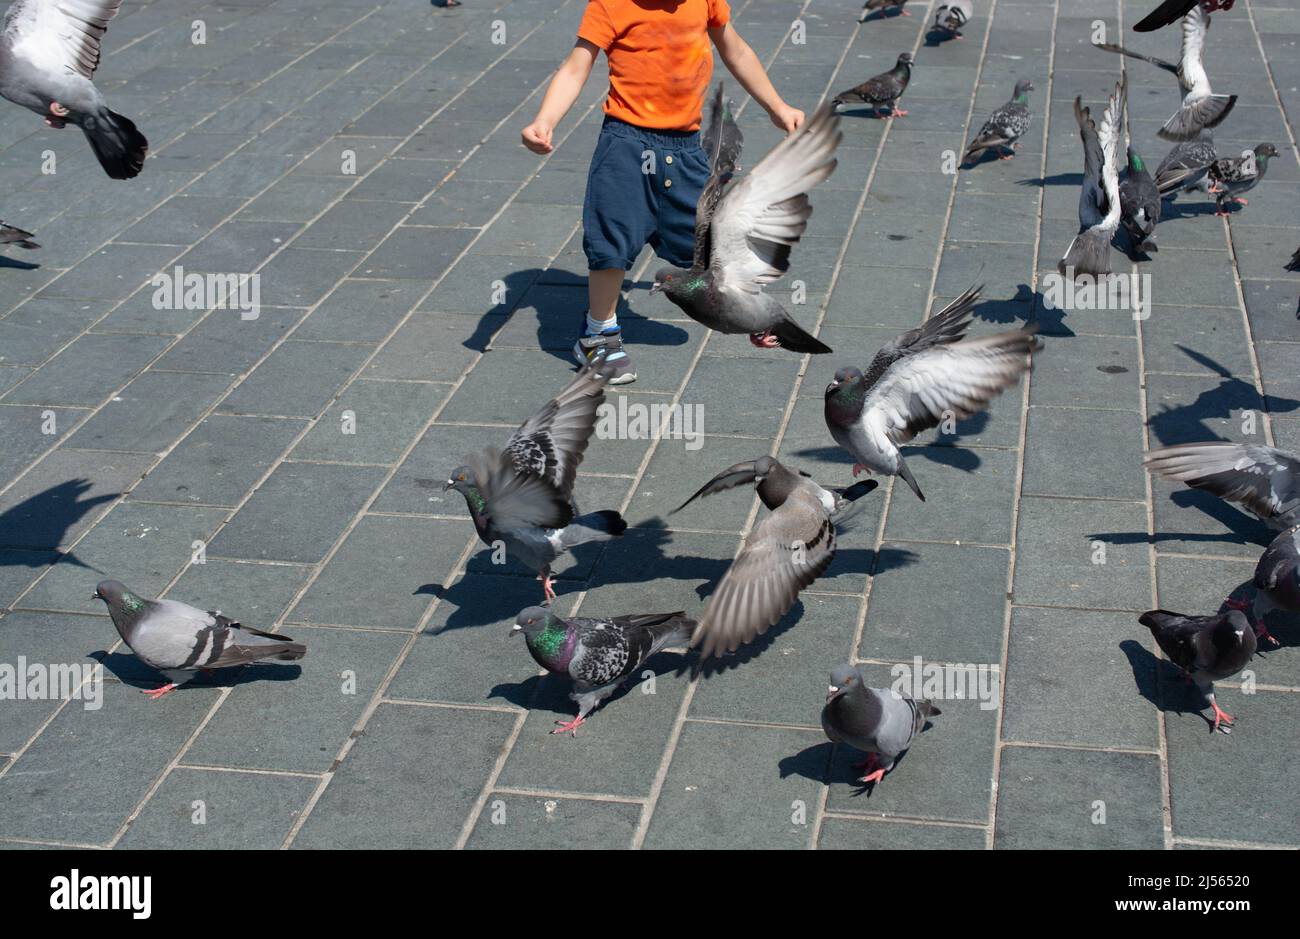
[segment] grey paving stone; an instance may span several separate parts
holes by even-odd
[[[29,466],[34,460],[73,430],[89,413],[89,409],[49,408],[35,405],[27,406],[0,405],[0,428],[5,432],[8,446],[0,457],[0,471],[10,478]]]
[[[431,282],[441,276],[471,241],[474,233],[470,230],[456,229],[408,227],[403,226],[390,235],[361,266],[358,272],[360,276],[380,278],[406,278]]]
[[[1242,419],[1245,411],[1261,411],[1264,403],[1252,382],[1220,372],[1207,376],[1153,375],[1147,379],[1147,411],[1152,443],[1167,446],[1182,443],[1219,439],[1242,440],[1249,436],[1245,431],[1249,424]]]
[[[398,203],[369,204],[360,212],[354,202],[344,200],[325,212],[321,217],[310,223],[294,243],[296,247],[337,250],[369,250],[375,248],[406,215],[409,207]]]
[[[266,630],[283,614],[311,572],[305,566],[230,561],[214,558],[191,564],[168,592],[168,597],[204,609],[218,608],[247,625]]]
[[[316,780],[304,777],[206,771],[178,768],[172,770],[118,844],[122,849],[269,850],[278,848],[317,785]]]
[[[219,405],[221,413],[268,414],[279,416],[314,417],[321,412],[373,350],[373,345],[291,341],[280,346]]]
[[[912,537],[999,545],[1010,544],[1010,510],[1014,497],[1016,453],[1010,450],[927,447],[904,449],[904,457],[928,501],[921,503],[901,480],[894,480],[890,515],[885,531],[886,539],[905,541]]]
[[[294,459],[391,464],[399,458],[449,391],[449,386],[420,383],[358,380],[348,387],[330,407],[307,435],[295,448],[292,455]]]
[[[347,341],[378,341],[384,339],[415,304],[423,292],[418,286],[402,281],[380,280],[346,280],[320,303],[294,333],[300,339]]]
[[[553,799],[492,792],[466,846],[471,849],[496,849],[517,850],[523,848],[552,849],[617,849],[629,847],[639,822],[642,806],[633,803],[568,799]]]
[[[1145,498],[1145,480],[1140,458],[1144,437],[1140,413],[1091,409],[1031,407],[1028,414],[1026,457],[1022,493],[1099,498],[1140,500]],[[1087,453],[1077,452],[1081,440],[1088,440]]]
[[[263,220],[300,223],[309,221],[321,212],[324,207],[351,190],[357,185],[356,179],[289,174],[262,190],[236,217],[237,221]]]
[[[1042,352],[1034,355],[1034,370],[1030,393],[1030,404],[1051,406],[1138,409],[1141,402],[1136,343],[1130,339],[1112,336],[1080,336],[1065,338],[1046,338]]]
[[[181,251],[177,247],[122,244],[113,244],[98,250],[41,290],[39,296],[57,298],[119,300],[130,295],[156,273],[166,267]]]
[[[0,623],[0,661],[14,671],[20,691],[11,685],[5,705],[6,719],[0,732],[0,751],[18,751],[54,712],[62,699],[69,698],[67,707],[94,709],[103,706],[102,689],[97,691],[93,685],[84,692],[79,689],[83,668],[93,667],[96,661],[87,654],[92,650],[104,648],[117,638],[105,617],[17,611],[7,614]],[[42,669],[41,685],[33,685],[28,677],[28,669]],[[72,683],[71,688],[59,679],[59,670],[66,667]],[[49,684],[60,681],[57,689]],[[40,697],[29,698],[34,693]]]
[[[931,850],[940,849],[981,850],[985,847],[986,837],[982,829],[960,826],[907,823],[884,823],[830,816],[822,822],[817,847],[821,849],[856,850],[884,849],[891,850]]]
[[[179,264],[189,271],[250,272],[256,270],[287,243],[302,227],[297,222],[249,221],[236,218],[225,222],[216,228],[180,259]]]
[[[5,395],[3,401],[10,404],[67,405],[99,406],[107,395],[124,385],[167,346],[168,341],[165,337],[92,335],[83,335],[70,344],[49,363],[50,367],[39,371]]]
[[[409,220],[410,225],[429,225],[441,227],[480,227],[487,223],[503,206],[509,194],[499,182],[488,180],[473,180],[458,174],[443,184],[426,199],[420,207],[413,212]]]
[[[541,257],[510,257],[498,255],[468,254],[461,258],[420,305],[420,311],[483,314],[505,314],[513,310],[528,288],[542,275],[548,259]]]
[[[0,320],[0,362],[12,365],[18,364],[38,366],[107,312],[111,304],[105,301],[53,299],[34,298]]]
[[[220,557],[310,562],[319,561],[383,478],[385,470],[381,468],[285,462],[280,464],[208,546],[210,555]]]
[[[579,206],[521,204],[507,208],[474,245],[472,252],[482,254],[516,256],[548,256],[558,252],[582,216]]]
[[[261,269],[262,301],[268,305],[310,306],[325,296],[336,282],[350,275],[362,259],[362,253],[357,251],[321,251],[289,247],[274,257]]]
[[[475,335],[478,331],[470,318],[437,314],[415,313],[393,336],[367,366],[363,376],[370,378],[410,381],[456,381],[477,356]]]
[[[209,197],[182,195],[171,199],[129,228],[119,237],[119,241],[155,244],[193,245],[206,235],[208,231],[242,207],[243,200],[237,197]]]
[[[1191,309],[1164,307],[1154,307],[1150,318],[1142,322],[1144,359],[1148,372],[1172,372],[1202,375],[1230,373],[1249,381],[1252,369],[1240,311],[1212,308]]]
[[[155,364],[160,370],[216,372],[228,375],[239,375],[248,370],[304,316],[305,310],[294,308],[262,307],[255,318],[245,319],[240,310],[215,310],[158,359]]]
[[[1111,752],[1011,747],[1003,750],[994,848],[1028,848],[1157,849],[1163,846],[1159,762],[1154,755]],[[1105,823],[1094,822],[1104,810]]]
[[[225,392],[229,384],[228,376],[197,373],[147,371],[140,375],[105,404],[103,408],[85,422],[67,441],[67,446],[86,449],[163,452]]]
[[[514,717],[499,712],[384,705],[379,708],[307,820],[293,846],[306,849],[328,847],[423,848],[453,846],[513,724]],[[426,754],[434,746],[443,757],[431,762]],[[439,799],[429,800],[429,792],[439,792]]]

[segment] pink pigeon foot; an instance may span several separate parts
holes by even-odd
[[[178,687],[175,683],[169,683],[159,688],[150,690],[141,688],[141,692],[151,699],[155,701],[171,692]]]
[[[571,736],[576,737],[576,728],[583,724],[585,720],[582,716],[579,716],[568,722],[556,720],[555,724],[560,725],[554,730],[550,734],[561,734],[565,732],[569,732]]]
[[[750,334],[749,340],[755,347],[771,349],[780,347],[780,340],[769,330],[761,333]]]
[[[879,782],[885,774],[885,770],[882,768],[876,770],[869,774],[860,778],[858,782],[864,785]]]
[[[1015,154],[1004,154],[999,156],[999,160],[1009,160],[1014,159]]]
[[[862,472],[870,473],[869,468],[864,465],[859,463],[855,463],[852,468],[852,474],[855,478]]]
[[[907,116],[909,112],[895,106],[892,108],[892,112],[891,116],[896,117],[902,117]]]
[[[557,595],[553,588],[550,574],[543,575],[539,575],[539,579],[543,581],[543,585],[545,598],[548,602],[556,599]]]
[[[1265,625],[1261,622],[1255,628],[1255,632],[1257,639],[1262,639],[1267,641],[1274,646],[1280,646],[1280,641],[1269,632]]]
[[[1236,719],[1219,707],[1216,702],[1212,700],[1211,702],[1215,717],[1214,721],[1213,730],[1218,730],[1221,723],[1232,725]]]
[[[1244,198],[1240,197],[1234,197],[1233,200],[1236,203],[1243,205],[1248,205],[1248,200]]]

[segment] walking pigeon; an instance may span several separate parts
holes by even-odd
[[[300,660],[306,653],[306,646],[287,637],[246,627],[217,611],[206,612],[178,601],[163,599],[152,600],[141,598],[116,580],[106,580],[97,585],[94,597],[105,602],[114,625],[122,639],[142,661],[161,672],[170,680],[163,687],[142,692],[156,700],[193,678],[196,671],[244,665],[264,659],[286,662]]]
[[[981,288],[973,287],[919,327],[901,335],[877,352],[865,375],[855,367],[840,368],[824,392],[824,416],[832,438],[854,457],[853,475],[864,470],[903,478],[920,500],[926,500],[903,458],[898,446],[949,417],[960,419],[979,411],[1030,367],[1028,353],[1035,347],[1036,325],[967,341],[964,336]]]
[[[718,88],[705,141],[713,172],[700,197],[697,209],[694,262],[690,271],[668,266],[657,271],[650,293],[662,292],[691,318],[716,331],[728,334],[748,333],[752,344],[761,348],[784,348],[797,353],[826,354],[833,350],[801,328],[776,299],[761,290],[788,270],[791,248],[801,239],[812,211],[806,192],[830,175],[838,164],[833,155],[842,138],[832,108],[822,107],[804,125],[772,149],[748,175],[723,193],[723,187],[734,170],[742,139]]]
[[[826,736],[834,743],[845,743],[868,754],[868,759],[853,768],[868,773],[857,781],[863,784],[879,782],[923,729],[928,719],[942,713],[930,700],[917,701],[888,690],[870,688],[858,668],[849,663],[832,669],[825,706],[821,714],[821,723]]]
[[[896,103],[906,89],[910,81],[913,59],[911,53],[901,53],[894,68],[887,72],[875,76],[858,86],[836,95],[831,104],[833,111],[845,105],[866,104],[876,112],[885,107],[890,108],[891,116],[900,118],[910,113],[898,107]]]
[[[1133,52],[1115,44],[1099,44],[1099,48],[1148,62],[1175,75],[1184,98],[1181,105],[1156,135],[1169,141],[1185,141],[1193,139],[1205,129],[1216,127],[1229,115],[1237,100],[1237,95],[1213,94],[1202,60],[1205,40],[1211,18],[1195,6],[1183,20],[1181,56],[1177,65],[1161,59]]]
[[[1214,712],[1213,730],[1219,729],[1221,723],[1232,725],[1234,718],[1218,707],[1212,682],[1231,676],[1242,670],[1257,650],[1256,636],[1241,611],[1235,610],[1212,616],[1194,617],[1162,610],[1153,610],[1140,615],[1139,622],[1150,630],[1157,644],[1173,664],[1179,667],[1188,681],[1193,682],[1206,694]]]
[[[1121,221],[1128,235],[1131,249],[1134,255],[1158,251],[1158,247],[1154,240],[1154,232],[1162,213],[1162,203],[1159,190],[1139,154],[1130,145],[1127,149],[1128,164],[1119,184],[1121,211]]]
[[[756,460],[739,463],[718,474],[674,511],[680,511],[697,498],[751,483],[770,513],[758,523],[713,593],[692,638],[691,646],[701,645],[704,658],[735,650],[776,624],[791,607],[799,593],[827,569],[834,558],[837,535],[847,530],[861,507],[854,504],[877,486],[870,480],[842,490],[823,488],[807,475],[790,470],[774,458],[766,455]]]
[[[1154,180],[1161,195],[1196,188],[1207,191],[1209,184],[1206,178],[1209,168],[1218,158],[1211,136],[1208,132],[1196,139],[1176,144],[1158,166]]]
[[[1165,0],[1159,6],[1136,24],[1133,28],[1135,32],[1147,32],[1159,29],[1174,22],[1198,6],[1198,0]],[[1207,14],[1220,10],[1229,11],[1236,0],[1199,0],[1199,5]]]
[[[552,734],[568,732],[573,736],[589,714],[612,694],[650,658],[664,646],[686,644],[697,623],[682,612],[631,615],[602,618],[575,617],[569,621],[556,616],[546,607],[535,606],[522,610],[511,632],[523,634],[531,655],[540,666],[553,673],[570,676],[576,687],[569,697],[579,705],[579,714],[571,721],[555,721],[559,726]]]
[[[1090,110],[1082,107],[1080,97],[1075,98],[1074,111],[1083,144],[1085,164],[1079,203],[1080,230],[1057,265],[1059,273],[1072,279],[1080,275],[1101,276],[1111,272],[1110,244],[1120,221],[1118,146],[1121,137],[1126,90],[1125,80],[1121,79],[1109,100],[1099,128],[1092,118]]]
[[[1247,151],[1237,158],[1221,159],[1210,165],[1207,175],[1211,182],[1210,192],[1216,194],[1216,215],[1225,216],[1229,214],[1226,207],[1228,203],[1248,204],[1248,200],[1241,198],[1241,194],[1251,190],[1266,174],[1269,158],[1279,155],[1276,147],[1270,143],[1261,143],[1251,151]]]
[[[936,11],[934,26],[937,30],[947,33],[957,40],[964,39],[959,30],[971,19],[973,12],[971,0],[952,0],[952,2],[943,3],[939,5]]]
[[[1229,598],[1224,604],[1238,611],[1250,610],[1254,620],[1256,636],[1276,645],[1281,643],[1266,629],[1265,618],[1269,612],[1278,609],[1290,612],[1300,612],[1300,525],[1296,525],[1280,533],[1263,552],[1254,573],[1255,598],[1251,604]]]
[[[502,542],[508,554],[538,573],[547,599],[555,599],[549,566],[561,554],[583,543],[608,540],[622,534],[628,526],[617,511],[600,511],[579,516],[572,495],[574,480],[595,426],[609,373],[601,370],[605,358],[599,353],[596,359],[510,437],[503,452],[490,447],[465,459],[467,463],[454,469],[444,488],[462,493],[481,541],[490,546]]]
[[[887,9],[897,9],[902,16],[908,16],[912,15],[903,8],[907,0],[866,0],[858,21],[863,23],[872,12],[880,11],[882,17]]]
[[[141,173],[147,153],[148,141],[131,120],[109,109],[91,79],[100,62],[102,37],[123,0],[15,0],[7,10],[0,39],[0,96],[43,116],[51,127],[62,128],[68,120],[82,129],[104,171],[113,179],[130,179]]]
[[[963,163],[973,162],[990,149],[1000,150],[1004,148],[1019,149],[1018,139],[1027,131],[1031,121],[1031,114],[1028,107],[1028,93],[1035,86],[1027,79],[1020,79],[1016,84],[1012,100],[995,110],[969,145],[963,157]],[[1006,154],[999,153],[999,159],[1011,159],[1015,153]]]
[[[31,233],[4,223],[0,220],[0,244],[14,244],[21,248],[28,249],[38,249],[40,245],[30,240],[35,236]]]
[[[1220,498],[1238,505],[1278,531],[1300,523],[1300,458],[1288,452],[1263,445],[1226,442],[1208,442],[1177,445],[1150,451],[1143,460],[1148,472],[1183,483],[1192,488],[1206,491]]]

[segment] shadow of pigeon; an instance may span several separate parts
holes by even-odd
[[[1016,184],[1034,188],[1050,186],[1081,186],[1083,181],[1083,174],[1078,172],[1071,172],[1036,178],[1019,180]]]
[[[177,689],[212,687],[233,687],[255,681],[293,681],[301,675],[302,667],[295,663],[257,662],[241,666],[217,669],[210,672],[197,672],[194,677]],[[170,680],[129,652],[110,652],[99,650],[88,655],[114,677],[127,686],[144,690],[153,690]]]
[[[1232,375],[1230,371],[1208,356],[1179,344],[1178,349],[1194,361],[1219,375],[1223,380],[1213,388],[1200,392],[1194,401],[1174,406],[1162,405],[1161,410],[1148,416],[1148,425],[1161,444],[1167,446],[1175,444],[1221,439],[1216,430],[1206,423],[1211,420],[1234,420],[1245,410],[1260,410],[1262,405],[1274,414],[1290,412],[1300,406],[1300,401],[1269,395],[1263,403],[1254,385]]]
[[[80,498],[94,486],[90,480],[79,478],[62,482],[13,505],[0,514],[0,548],[28,549],[33,552],[48,550],[55,555],[50,561],[24,560],[16,553],[0,556],[0,566],[44,566],[56,559],[92,570],[98,570],[83,562],[70,552],[58,552],[58,545],[64,541],[67,531],[94,507],[118,498],[118,493],[105,494],[85,499]]]
[[[0,268],[6,268],[29,271],[38,269],[42,266],[38,263],[31,263],[14,259],[4,255],[0,255]]]
[[[576,715],[576,703],[569,697],[575,686],[569,677],[548,673],[544,675],[536,675],[517,683],[505,683],[495,686],[487,698],[500,698],[530,711],[547,712],[568,719]],[[661,651],[639,666],[635,676],[629,676],[619,688],[593,711],[589,718],[612,706],[639,687],[644,672],[650,670],[656,678],[680,675],[686,667],[676,660],[686,659],[685,655],[679,652]]]
[[[1179,668],[1167,660],[1159,658],[1137,639],[1127,639],[1119,642],[1119,647],[1129,661],[1137,692],[1160,712],[1178,714],[1195,713],[1203,717],[1200,712],[1207,704],[1195,685],[1185,681]],[[1212,726],[1212,720],[1207,722]]]

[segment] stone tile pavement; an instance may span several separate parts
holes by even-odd
[[[1174,202],[1150,263],[1152,312],[1046,309],[1039,287],[1073,234],[1081,157],[1070,101],[1100,102],[1125,63],[1087,47],[1096,20],[1137,49],[1175,58],[1177,29],[1139,37],[1127,29],[1155,0],[982,0],[962,42],[928,43],[925,11],[857,25],[854,2],[735,0],[735,21],[790,101],[806,109],[914,51],[918,62],[904,120],[846,116],[838,172],[812,195],[817,210],[789,275],[807,294],[792,310],[838,351],[814,362],[709,334],[646,291],[648,255],[632,275],[625,329],[642,378],[617,394],[636,404],[704,404],[703,447],[672,440],[594,440],[578,484],[584,506],[620,506],[634,528],[603,550],[582,550],[560,570],[560,609],[602,613],[701,607],[756,517],[756,502],[737,491],[665,521],[666,511],[723,465],[770,451],[837,485],[849,469],[823,429],[819,395],[836,364],[863,363],[882,342],[978,281],[986,285],[976,333],[1034,320],[1045,337],[1031,377],[951,434],[926,434],[909,459],[930,500],[885,485],[829,572],[766,637],[696,680],[675,653],[570,738],[546,733],[571,710],[566,688],[505,639],[513,614],[540,596],[536,581],[490,563],[443,479],[469,448],[499,441],[570,374],[567,351],[584,298],[579,209],[604,86],[595,74],[543,160],[517,145],[549,73],[572,43],[580,0],[472,0],[452,11],[414,0],[128,0],[109,32],[98,83],[154,144],[145,172],[129,184],[105,180],[76,131],[54,132],[17,108],[0,109],[0,218],[38,233],[40,252],[6,252],[0,268],[0,661],[105,663],[104,707],[42,700],[0,701],[0,844],[120,847],[1199,847],[1300,844],[1300,816],[1288,788],[1300,711],[1296,624],[1276,626],[1285,646],[1253,661],[1255,694],[1219,685],[1237,732],[1215,736],[1134,618],[1154,605],[1205,613],[1248,580],[1267,533],[1237,513],[1143,475],[1145,447],[1222,436],[1300,449],[1300,277],[1282,269],[1296,244],[1300,62],[1294,0],[1243,0],[1213,21],[1207,63],[1216,87],[1242,96],[1217,138],[1227,154],[1270,139],[1282,152],[1244,210],[1219,220],[1200,196]],[[893,774],[867,795],[817,726],[828,668],[853,656],[882,683],[915,658],[996,668],[996,707],[954,700]],[[103,572],[148,593],[215,607],[308,643],[302,667],[261,666],[194,684],[154,704],[136,692],[155,678],[124,651],[91,590]],[[1016,159],[945,174],[943,151],[956,151],[1021,76],[1033,79],[1034,125]],[[149,278],[174,270],[259,273],[261,312],[157,307]],[[1153,134],[1177,99],[1168,75],[1129,64],[1133,142],[1153,162],[1167,149]],[[749,166],[780,136],[751,102],[741,104]]]

